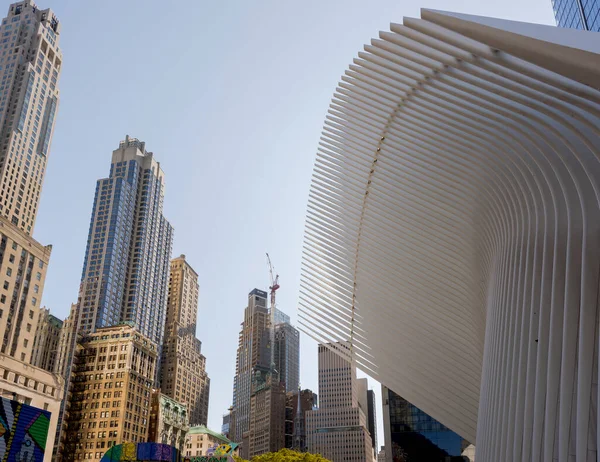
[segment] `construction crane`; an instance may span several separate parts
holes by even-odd
[[[276,292],[280,287],[279,282],[279,275],[274,273],[274,269],[268,253],[266,253],[268,268],[269,268],[270,282],[270,319],[271,323],[270,330],[270,338],[271,360],[271,371],[277,374],[279,373],[275,369],[275,341],[274,337],[275,333],[275,321],[276,299]]]
[[[268,253],[266,253],[267,261],[269,269],[270,277],[270,282],[271,284],[269,288],[270,290],[270,300],[271,308],[274,312],[276,301],[276,292],[280,287],[278,282],[279,276],[277,273],[274,278],[274,269],[270,258]]]

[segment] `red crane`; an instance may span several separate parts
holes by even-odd
[[[275,302],[276,300],[276,292],[280,287],[278,281],[280,276],[277,274],[273,277],[274,269],[271,260],[268,253],[266,253],[267,261],[269,269],[270,277],[270,281],[271,285],[269,286],[270,292],[270,299],[271,309],[274,315]]]

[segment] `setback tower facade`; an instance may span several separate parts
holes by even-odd
[[[270,353],[268,348],[270,323],[266,292],[255,288],[248,294],[248,304],[244,311],[244,320],[241,325],[236,362],[236,372],[234,380],[232,420],[230,427],[232,441],[241,443],[244,435],[249,430],[250,408],[250,401],[252,390],[252,375],[255,368],[260,365],[264,370],[270,368]]]
[[[162,353],[160,382],[162,393],[171,398],[181,402],[187,404],[190,426],[207,425],[210,382],[205,370],[206,358],[201,353],[201,342],[196,337],[196,327],[198,307],[198,296],[199,290],[197,274],[185,259],[185,254],[171,261],[168,302],[164,341]]]

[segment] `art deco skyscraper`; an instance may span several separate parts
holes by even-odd
[[[30,235],[33,231],[54,125],[59,94],[57,85],[62,63],[62,55],[59,48],[60,24],[51,10],[39,10],[31,0],[10,4],[7,18],[3,18],[0,28],[0,214],[5,217],[13,224]]]
[[[173,399],[188,405],[189,421],[191,425],[207,425],[210,380],[205,371],[206,358],[201,353],[201,342],[196,337],[196,327],[198,307],[198,275],[185,259],[185,254],[171,261],[171,269],[169,283],[169,293],[165,328],[164,343],[162,354],[160,383],[162,393]]]
[[[271,359],[268,345],[269,341],[270,327],[269,311],[267,307],[267,293],[258,289],[253,289],[248,296],[248,304],[244,312],[244,321],[242,322],[237,352],[236,367],[236,374],[234,380],[233,403],[231,430],[231,439],[236,442],[242,442],[243,435],[249,430],[251,395],[252,376],[254,369],[258,366],[264,369],[269,369]]]
[[[10,5],[7,16],[0,24],[0,264],[0,352],[23,362],[33,363],[33,337],[35,333],[47,266],[52,246],[43,246],[31,237],[36,216],[58,99],[57,81],[63,57],[58,47],[60,25],[51,10],[39,10],[30,0]]]

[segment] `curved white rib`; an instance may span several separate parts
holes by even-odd
[[[367,45],[342,78],[329,108],[316,160],[306,222],[299,318],[303,330],[321,343],[353,339],[351,357],[359,367],[476,445],[478,459],[486,461],[595,461],[600,432],[598,425],[598,303],[600,255],[600,41],[598,34],[424,10],[421,19],[407,19]]]

